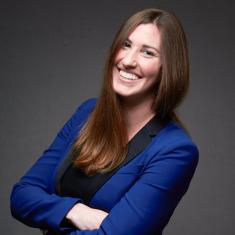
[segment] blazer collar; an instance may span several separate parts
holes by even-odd
[[[148,144],[150,144],[151,141],[153,137],[155,137],[160,130],[161,130],[164,125],[163,124],[159,119],[157,115],[155,115],[144,127],[140,129],[134,137],[129,141],[128,146],[128,152],[125,160],[123,164],[125,164],[131,160],[139,153],[144,149],[146,148]]]

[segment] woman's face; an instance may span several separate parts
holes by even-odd
[[[154,91],[154,89],[159,77],[161,66],[160,48],[161,44],[161,36],[157,26],[151,23],[146,24],[141,24],[135,28],[135,30],[131,33],[117,53],[115,57],[113,71],[113,88],[116,93],[123,97],[129,97],[131,96],[136,98],[141,99],[149,97],[153,98]]]

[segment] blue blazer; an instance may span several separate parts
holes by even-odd
[[[49,230],[48,234],[85,235],[155,235],[162,234],[163,229],[168,222],[173,212],[180,200],[187,190],[197,165],[198,161],[198,149],[183,129],[173,122],[168,123],[160,128],[153,122],[140,131],[141,139],[137,134],[136,141],[132,145],[128,160],[118,168],[115,172],[101,180],[96,186],[88,200],[82,197],[68,196],[61,195],[59,192],[59,181],[64,163],[79,132],[97,103],[95,99],[89,99],[80,106],[59,132],[53,142],[49,147],[29,170],[14,186],[11,195],[11,212],[14,217],[29,226]],[[99,229],[95,230],[82,230],[76,229],[62,222],[68,211],[78,202],[83,203],[93,208],[104,210],[109,213],[102,223]]]

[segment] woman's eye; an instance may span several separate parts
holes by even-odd
[[[123,44],[123,48],[129,48],[131,46],[129,42],[125,41]]]
[[[147,50],[143,51],[143,52],[145,56],[151,57],[155,56],[155,53],[151,52],[153,51],[148,51]]]

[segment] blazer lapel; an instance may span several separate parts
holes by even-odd
[[[163,125],[159,120],[157,116],[155,115],[136,135],[129,141],[128,146],[128,152],[125,161],[119,166],[121,166],[125,165],[143,150],[149,145],[152,139],[160,130],[163,126]]]

